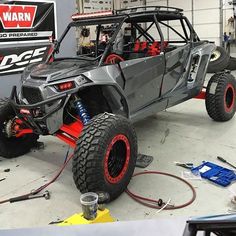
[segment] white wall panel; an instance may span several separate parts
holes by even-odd
[[[174,7],[180,8],[184,10],[184,15],[188,18],[191,23],[192,23],[192,0],[168,0],[169,2],[169,6]]]
[[[197,33],[202,40],[206,40],[213,41],[218,45],[220,45],[221,37],[221,32],[220,30],[221,26],[220,5],[220,1],[222,0],[193,0],[193,21],[194,27]]]
[[[190,0],[169,0],[169,6],[174,7],[180,8],[184,10],[185,11],[190,11],[192,8],[192,1]]]
[[[188,19],[192,24],[192,11],[185,11],[184,14]]]
[[[159,5],[160,6],[167,6],[167,0],[147,0],[146,3],[147,6],[155,6]]]
[[[220,34],[220,30],[218,26],[218,25],[211,24],[211,25],[206,24],[204,25],[197,25],[196,24],[195,29],[198,33],[198,34],[200,37],[205,39],[206,38],[218,38],[216,37]]]
[[[195,29],[201,39],[204,40],[214,41],[217,45],[220,45],[220,37],[216,37],[219,35],[220,35],[220,29],[218,24],[213,24],[207,25],[207,24],[205,25],[197,25],[196,24]]]
[[[194,10],[204,9],[215,8],[219,8],[220,6],[220,0],[195,0],[193,1],[194,5]],[[191,0],[187,0],[185,1],[189,1]]]
[[[200,24],[209,24],[213,23],[214,24],[218,24],[219,27],[220,22],[220,18],[219,9],[210,9],[208,10],[200,10],[194,11],[194,23],[195,25]]]

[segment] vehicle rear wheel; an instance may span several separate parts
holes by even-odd
[[[96,192],[100,191],[108,193],[110,196],[110,200],[113,200],[123,193],[129,183],[134,171],[137,155],[137,141],[136,134],[132,125],[125,117],[104,113],[95,117],[85,126],[77,144],[73,161],[73,173],[74,181],[77,187],[82,193],[89,192]]]
[[[226,51],[223,47],[217,47],[213,52],[211,56],[211,58],[208,67],[207,72],[210,73],[215,73],[220,72],[226,69],[228,65],[230,58],[229,54]]]
[[[8,125],[15,116],[15,114],[12,108],[9,103],[5,100],[0,100],[0,156],[1,156],[5,158],[12,158],[20,156],[25,154],[29,152],[31,148],[37,145],[38,135],[34,134],[27,134],[22,137],[17,138],[15,137],[8,137],[7,134],[7,129],[10,127]]]
[[[226,73],[221,73],[219,74],[215,74],[210,80],[207,87],[206,94],[206,108],[209,115],[213,120],[218,121],[226,121],[230,120],[234,116],[236,109],[236,81],[234,77],[230,74]]]

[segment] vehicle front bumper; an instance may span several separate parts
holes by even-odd
[[[15,85],[12,89],[11,95],[9,101],[9,102],[13,109],[17,117],[20,119],[30,128],[36,133],[41,135],[45,135],[54,133],[54,130],[52,130],[48,129],[47,121],[51,118],[50,117],[57,113],[58,111],[62,110],[67,100],[70,96],[71,95],[66,93],[55,95],[53,96],[40,102],[39,102],[32,104],[22,104],[19,99],[17,95],[17,90]],[[52,107],[51,109],[47,110],[47,112],[44,111],[41,115],[36,115],[37,111],[40,110],[44,110],[44,106],[57,102],[57,104],[53,106]]]

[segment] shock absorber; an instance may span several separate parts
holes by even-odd
[[[87,111],[87,110],[83,104],[81,100],[77,100],[75,103],[75,105],[76,111],[80,118],[83,124],[85,125],[90,121],[90,117]]]

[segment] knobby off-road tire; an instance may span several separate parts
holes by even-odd
[[[215,73],[220,72],[226,69],[229,63],[230,57],[229,55],[223,47],[217,47],[213,53],[212,53],[210,61],[208,67],[207,72],[210,73]]]
[[[134,171],[137,155],[137,141],[136,134],[132,125],[127,119],[121,116],[105,113],[95,117],[85,126],[77,144],[73,161],[73,175],[74,181],[77,187],[82,193],[91,192],[99,192],[97,191],[107,192],[110,196],[110,201],[112,201],[125,191],[126,188],[129,183]]]
[[[236,58],[234,57],[230,57],[230,59],[228,65],[226,69],[228,70],[232,70],[230,71],[235,70],[236,70]]]
[[[207,112],[212,119],[216,121],[221,121],[221,122],[230,120],[234,116],[236,109],[236,100],[235,102],[236,96],[236,81],[234,77],[230,74],[226,73],[218,73],[220,74],[215,74],[210,80],[207,87],[206,94],[206,100],[205,100]]]
[[[38,138],[39,138],[38,135],[34,134],[27,134],[22,137],[16,138],[14,137],[8,138],[5,132],[4,133],[5,123],[15,117],[15,114],[12,108],[9,103],[5,100],[1,99],[0,102],[0,156],[4,157],[5,158],[12,158],[20,156],[25,154],[29,152],[32,147],[36,146]]]

